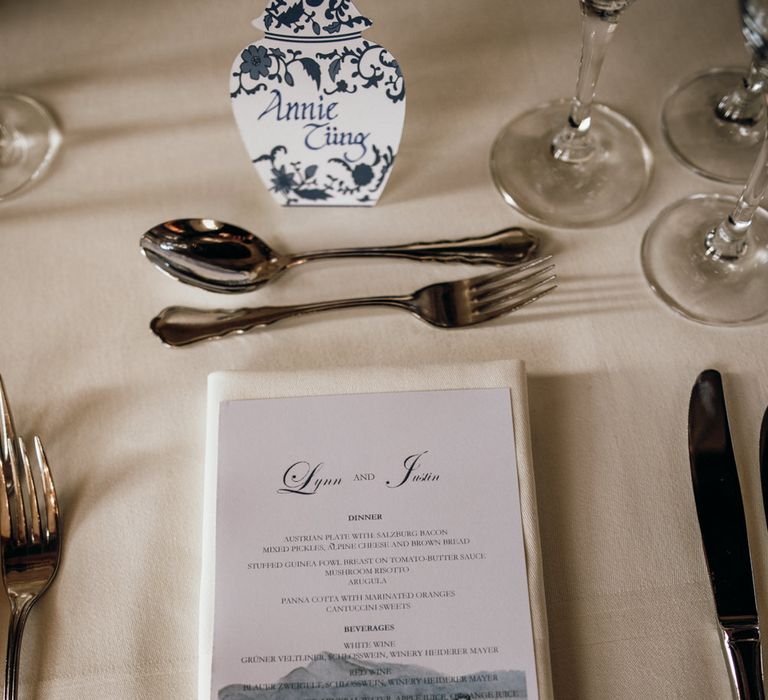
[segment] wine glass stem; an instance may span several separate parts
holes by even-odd
[[[747,249],[747,236],[753,219],[762,199],[768,190],[768,137],[763,142],[756,162],[745,186],[734,208],[727,217],[707,233],[706,241],[707,249],[707,255],[718,260],[734,260],[743,256]]]
[[[597,83],[610,40],[617,26],[617,22],[602,18],[585,11],[582,22],[582,53],[576,92],[572,99],[567,125],[554,137],[551,147],[552,156],[560,161],[568,163],[578,163],[586,161],[594,154],[596,146],[589,132],[591,124],[591,111]]]
[[[768,65],[764,62],[755,57],[750,66],[748,73],[743,77],[741,85],[735,90],[722,98],[715,107],[715,114],[719,119],[733,123],[751,126],[760,119],[764,109],[762,95],[768,81]]]

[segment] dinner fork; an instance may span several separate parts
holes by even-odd
[[[3,700],[16,700],[18,693],[19,666],[22,635],[30,610],[54,579],[59,565],[61,551],[58,501],[45,452],[40,437],[34,436],[35,459],[39,484],[35,480],[24,440],[16,436],[4,387],[0,378],[0,423],[4,439],[0,472],[0,556],[3,580],[10,603],[11,613],[9,622]]]
[[[289,306],[246,307],[233,310],[204,310],[178,306],[169,307],[160,312],[150,323],[151,330],[167,345],[176,347],[262,327],[291,316],[336,309],[367,306],[389,306],[407,310],[431,325],[443,328],[463,327],[485,322],[517,310],[535,301],[556,288],[554,267],[549,256],[500,271],[450,282],[432,284],[407,295],[344,299]]]

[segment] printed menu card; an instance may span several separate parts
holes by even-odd
[[[488,388],[222,401],[219,405],[212,624],[212,656],[199,662],[210,665],[210,686],[200,696],[213,700],[461,700],[473,698],[539,698],[524,545],[510,390]]]

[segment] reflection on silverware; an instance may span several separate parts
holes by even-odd
[[[6,464],[9,456],[6,446],[16,440],[16,434],[5,388],[1,376],[0,378],[0,456],[2,460],[2,464]]]
[[[34,437],[36,475],[34,475],[23,438],[14,436],[13,423],[5,391],[0,378],[0,409],[4,440],[0,473],[0,553],[3,580],[11,608],[6,656],[4,700],[17,700],[22,634],[31,608],[46,590],[56,575],[61,554],[58,500],[42,443],[38,436]]]
[[[758,700],[763,698],[761,650],[758,615],[744,509],[728,421],[721,377],[715,370],[707,370],[698,377],[691,394],[689,413],[689,447],[692,482],[701,535],[718,619],[732,683],[740,700]]]
[[[211,219],[181,219],[163,223],[147,231],[141,238],[141,250],[148,259],[162,270],[178,280],[213,292],[238,293],[253,291],[292,267],[314,260],[353,257],[393,257],[424,261],[506,265],[522,262],[530,257],[538,247],[538,238],[522,228],[511,228],[480,237],[392,246],[335,249],[292,254],[284,254],[273,250],[263,241],[250,232],[238,227]]]
[[[761,427],[759,446],[759,458],[761,479],[764,513],[766,520],[766,524],[768,527],[768,407],[763,416]]]
[[[405,309],[431,325],[444,328],[464,327],[484,322],[515,311],[535,301],[556,288],[553,264],[547,264],[552,257],[546,257],[505,270],[471,278],[430,285],[408,295],[358,298],[280,307],[255,307],[232,310],[202,310],[177,306],[164,309],[150,324],[152,331],[168,346],[181,346],[234,333],[239,333],[267,325],[291,316],[336,309],[369,306],[388,306]]]

